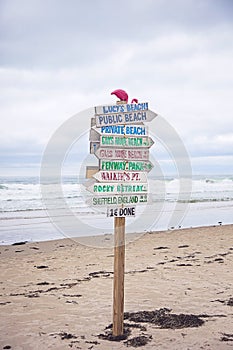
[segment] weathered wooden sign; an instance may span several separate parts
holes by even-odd
[[[149,151],[150,150],[141,148],[142,149],[130,149],[124,148],[126,149],[114,148],[101,148],[101,147],[96,150],[95,154],[97,158],[102,159],[110,159],[133,160],[148,160],[149,158]]]
[[[100,134],[96,129],[98,128],[92,127],[90,130],[89,137],[89,141],[93,142],[98,141],[100,141]]]
[[[93,126],[90,131],[90,140],[95,141],[97,137],[96,134],[98,135],[112,135],[121,136],[119,135],[126,136],[147,136],[148,134],[148,127],[142,124],[133,125],[129,124],[130,125],[115,125],[105,126],[99,127]],[[100,136],[98,136],[98,141],[99,139]]]
[[[103,135],[105,136],[100,136],[100,146],[109,147],[120,147],[129,148],[133,147],[138,148],[150,148],[154,143],[154,142],[151,137],[145,136],[137,137],[139,136],[134,137],[118,136],[107,136]]]
[[[99,168],[100,167],[94,166],[87,166],[86,169],[86,178],[88,179],[92,178],[92,176],[98,172]]]
[[[91,141],[90,144],[90,154],[95,154],[95,153],[100,146],[100,141]]]
[[[126,104],[126,103],[110,105],[96,106],[95,109],[95,114],[105,114],[124,113],[135,112],[140,111],[144,111],[148,110],[148,102],[142,102],[144,103],[132,104]]]
[[[124,217],[128,216],[133,217],[135,216],[136,207],[134,206],[135,207],[130,207],[118,208],[120,207],[114,208],[108,208],[107,213],[107,217]]]
[[[109,183],[99,182],[92,184],[86,188],[88,191],[95,194],[101,194],[105,193],[110,194],[122,194],[122,193],[126,194],[143,193],[148,192],[148,184],[146,183],[136,183],[138,184],[130,183]]]
[[[129,171],[133,171],[140,172],[138,171],[146,172],[150,172],[153,167],[153,164],[149,161],[135,161],[115,160],[111,161],[109,160],[101,160],[100,163],[100,170],[107,170],[111,171],[120,170]]]
[[[126,124],[150,122],[158,115],[154,112],[149,110],[144,110],[146,111],[129,112],[125,113],[105,114],[96,114],[96,126],[99,127],[105,126],[107,125],[111,126],[112,125],[117,125]]]
[[[98,181],[103,182],[115,182],[119,183],[124,182],[131,182],[129,181],[136,182],[147,182],[147,174],[143,172],[137,172],[119,171],[100,171],[96,173],[92,176]]]
[[[118,206],[127,205],[133,205],[131,204],[138,205],[144,205],[148,203],[149,201],[149,197],[146,193],[144,194],[135,194],[127,195],[129,194],[123,195],[96,195],[88,199],[87,199],[86,203],[94,207],[110,207],[114,206],[114,207]]]

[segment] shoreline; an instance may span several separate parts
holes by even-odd
[[[0,242],[0,252],[2,247],[21,246],[26,246],[30,244],[49,244],[68,241],[70,240],[79,244],[88,246],[93,247],[106,248],[113,247],[114,233],[102,233],[104,234],[92,235],[88,236],[66,237],[61,234],[61,238],[53,238],[46,240],[25,241],[21,240],[14,242],[10,244]],[[233,224],[229,223],[223,224],[225,223],[220,223],[217,225],[207,225],[184,227],[165,229],[153,230],[142,232],[133,232],[125,233],[126,245],[127,245],[133,241],[138,239],[143,236],[147,234],[153,234],[170,233],[178,231],[178,232],[187,230],[191,230],[212,228],[229,226],[230,227],[232,226],[233,231]]]
[[[69,349],[116,350],[126,349],[126,343],[107,340],[98,336],[106,332],[105,328],[112,322],[112,298],[114,249],[108,246],[103,249],[85,245],[70,239],[35,242],[18,245],[0,246],[0,347],[9,349],[42,350],[52,349],[61,350]],[[201,319],[198,324],[169,326],[164,328],[160,325],[139,320],[140,328],[132,328],[127,341],[131,349],[135,336],[143,340],[145,335],[149,343],[139,348],[147,350],[158,348],[164,350],[184,349],[191,348],[195,350],[203,349],[224,350],[229,348],[233,339],[232,329],[233,313],[232,277],[233,263],[233,225],[215,226],[179,229],[175,230],[148,232],[133,240],[126,247],[125,288],[125,312],[132,313],[142,311],[151,312],[155,310],[161,314],[165,313],[166,321],[171,311],[171,317],[185,318],[196,321],[197,317]],[[101,239],[110,238],[104,235]],[[133,321],[125,320],[132,325]]]

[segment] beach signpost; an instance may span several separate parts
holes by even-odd
[[[87,183],[86,188],[93,196],[86,202],[93,207],[97,207],[106,208],[107,213],[107,217],[114,218],[114,274],[113,297],[113,336],[119,336],[123,334],[124,306],[124,284],[125,262],[125,223],[126,217],[134,217],[136,214],[136,206],[140,204],[148,204],[148,189],[147,174],[152,170],[153,166],[149,159],[149,149],[153,146],[154,142],[148,134],[148,126],[144,124],[153,120],[158,115],[148,109],[148,103],[133,103],[129,104],[125,101],[120,100],[115,105],[99,106],[95,107],[95,116],[91,118],[90,143],[90,153],[95,155],[98,160],[98,167],[92,167],[95,171],[91,171],[91,167],[87,167],[87,178],[91,178],[94,180]]]

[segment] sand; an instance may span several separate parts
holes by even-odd
[[[162,323],[143,322],[142,315],[149,315],[141,313],[137,322],[139,328],[132,327],[129,338],[118,342],[106,340],[98,336],[107,334],[106,328],[112,321],[113,253],[112,247],[102,248],[91,247],[68,239],[53,241],[0,247],[1,274],[0,283],[0,349],[29,350],[58,349],[119,349],[134,348],[145,340],[146,345],[141,345],[140,349],[219,349],[230,349],[233,345],[233,293],[232,289],[233,273],[233,225],[208,227],[147,233],[135,240],[133,236],[126,248],[125,299],[125,311],[132,314],[139,311],[155,311],[169,315],[191,315],[203,321],[200,326],[188,327],[174,323],[172,328],[164,328]],[[107,235],[95,238],[101,245],[110,244],[111,238]],[[127,318],[126,323],[136,324]]]

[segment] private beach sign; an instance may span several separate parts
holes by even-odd
[[[152,170],[153,166],[149,159],[150,153],[150,149],[154,143],[153,139],[148,135],[148,122],[152,121],[158,114],[148,109],[148,103],[133,103],[129,104],[122,101],[114,105],[98,106],[94,108],[95,114],[91,121],[90,138],[90,153],[95,155],[98,160],[97,172],[91,176],[95,181],[87,186],[87,190],[93,195],[86,202],[93,207],[106,207],[108,217],[118,217],[135,216],[135,212],[136,204],[148,204],[148,194],[149,190],[147,178],[147,174]]]

